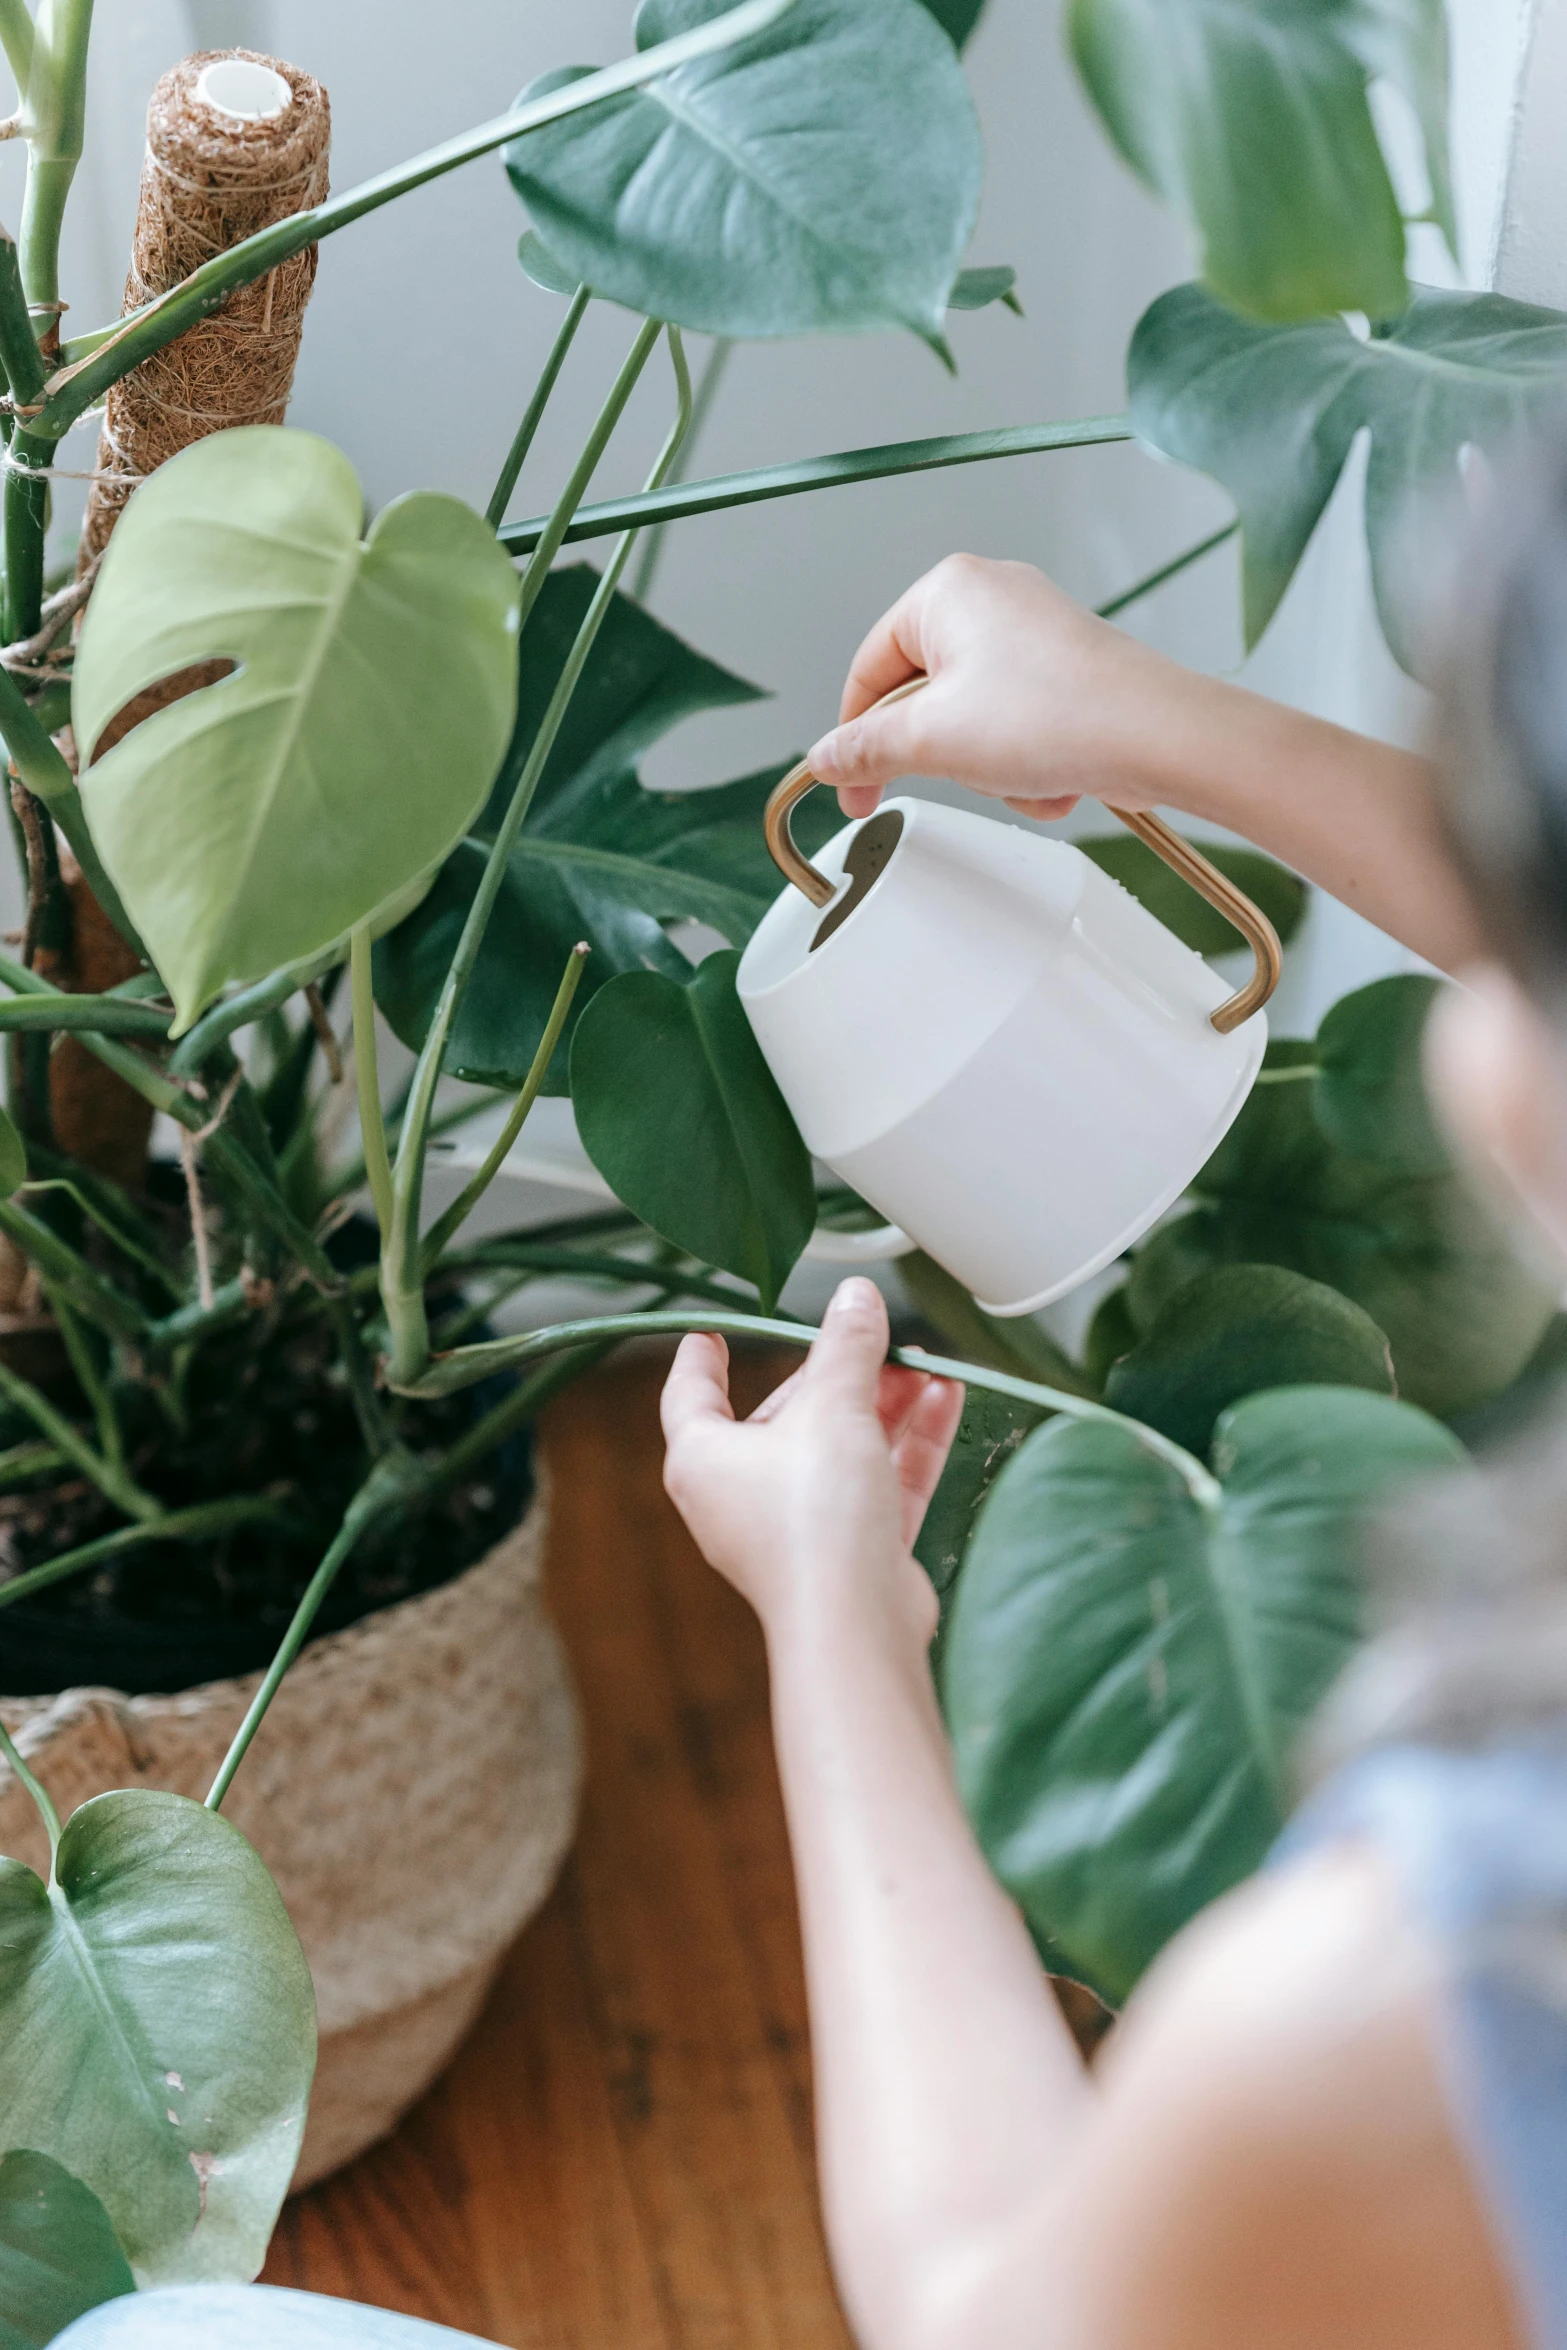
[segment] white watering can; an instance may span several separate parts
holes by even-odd
[[[835,835],[814,865],[801,856],[788,829],[791,810],[818,781],[803,761],[774,789],[764,817],[769,849],[790,884],[762,920],[739,964],[737,993],[810,1151],[900,1229],[878,1253],[893,1254],[901,1238],[926,1250],[997,1316],[1028,1314],[1062,1295],[1118,1257],[1178,1199],[1238,1114],[1260,1066],[1268,1034],[1262,1008],[1278,983],[1282,954],[1272,924],[1227,878],[1153,814],[1110,810],[1234,925],[1254,952],[1254,975],[1233,995],[1203,961],[1075,846],[947,806],[897,797]]]

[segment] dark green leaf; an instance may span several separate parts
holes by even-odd
[[[733,951],[710,955],[685,984],[653,972],[624,975],[600,990],[578,1023],[571,1056],[571,1095],[583,1145],[622,1203],[662,1237],[706,1262],[754,1283],[767,1313],[815,1227],[816,1199],[810,1159],[738,1001],[733,980],[739,958]]]
[[[957,1587],[943,1659],[944,1698],[963,1798],[992,1867],[1020,1904],[1052,1966],[1082,1977],[1116,2003],[1163,1946],[1197,1910],[1256,1868],[1287,1817],[1292,1742],[1358,1641],[1361,1604],[1352,1538],[1360,1511],[1392,1485],[1462,1457],[1448,1432],[1405,1404],[1351,1390],[1310,1387],[1253,1397],[1222,1418],[1215,1439],[1220,1495],[1206,1501],[1128,1428],[1056,1420],[1030,1437],[992,1491]]]
[[[948,303],[950,309],[977,310],[1000,300],[1018,315],[1023,313],[1015,292],[1016,272],[1011,266],[994,265],[966,268],[960,273],[951,290]]]
[[[1004,1466],[1046,1414],[1019,1401],[972,1387],[966,1393],[962,1419],[950,1453],[913,1550],[943,1600],[949,1596],[973,1534],[981,1506]]]
[[[1219,1414],[1255,1391],[1310,1384],[1357,1387],[1389,1395],[1395,1386],[1388,1340],[1364,1312],[1335,1290],[1275,1265],[1225,1265],[1197,1277],[1171,1295],[1145,1335],[1109,1372],[1104,1397],[1113,1407],[1158,1429],[1188,1450],[1205,1456]]]
[[[1404,224],[1369,102],[1369,84],[1386,79],[1410,101],[1422,129],[1435,218],[1456,250],[1447,154],[1448,52],[1441,0],[1124,0],[1072,0],[1068,33],[1075,61],[1115,144],[1147,183],[1180,208],[1201,239],[1204,275],[1217,292],[1243,312],[1278,321],[1352,309],[1380,319],[1399,311],[1406,297]]]
[[[1083,838],[1074,843],[1192,949],[1206,957],[1243,949],[1243,937],[1144,843],[1128,833]],[[1289,943],[1303,918],[1308,895],[1305,883],[1273,860],[1253,850],[1202,841],[1202,854],[1251,898],[1269,918],[1283,943]]]
[[[1567,409],[1567,316],[1495,295],[1421,290],[1391,332],[1363,341],[1337,317],[1276,329],[1246,323],[1200,286],[1186,285],[1161,296],[1138,323],[1127,361],[1134,429],[1148,446],[1212,475],[1234,498],[1242,521],[1244,617],[1247,645],[1255,644],[1275,612],[1362,428],[1371,434],[1364,510],[1378,611],[1389,645],[1402,664],[1413,671],[1459,479],[1459,455],[1469,443],[1493,453]]]
[[[1508,1386],[1537,1344],[1555,1305],[1551,1284],[1522,1260],[1496,1217],[1458,1173],[1413,1176],[1341,1150],[1318,1121],[1314,1047],[1295,1039],[1272,1044],[1257,1084],[1231,1129],[1191,1187],[1198,1204],[1192,1212],[1156,1231],[1134,1258],[1128,1301],[1140,1330],[1145,1331],[1181,1284],[1219,1264],[1282,1264],[1351,1298],[1389,1338],[1399,1393],[1445,1418]],[[1407,1100],[1408,1084],[1389,1065],[1389,1104]],[[1413,1056],[1417,1041],[1405,1031],[1401,1050]]]
[[[272,1879],[246,1840],[217,1814],[172,1793],[143,1789],[104,1794],[79,1807],[65,1825],[51,1889],[21,1862],[0,1859],[0,2043],[5,2049],[4,2133],[13,2142],[48,2153],[93,2190],[141,2281],[252,2277],[259,2267],[298,2154],[315,2054],[315,2006],[309,1970]]]
[[[1095,1392],[1082,1370],[1033,1316],[999,1317],[988,1313],[956,1279],[922,1251],[914,1251],[896,1260],[897,1277],[915,1308],[961,1359],[1079,1394]]]
[[[955,45],[961,50],[972,34],[983,12],[984,0],[924,0],[924,4]]]
[[[1431,1107],[1423,1076],[1422,1037],[1440,982],[1426,976],[1401,973],[1373,983],[1340,1000],[1324,1017],[1317,1036],[1318,1075],[1315,1106],[1318,1121],[1331,1140],[1350,1154],[1407,1175],[1441,1175],[1451,1170],[1452,1159]]]
[[[607,297],[645,315],[737,339],[904,324],[941,350],[947,297],[973,229],[983,169],[978,127],[955,51],[918,0],[800,0],[767,31],[507,147],[507,170],[532,219],[563,266]],[[635,22],[639,49],[708,20],[725,0],[643,0]],[[586,69],[565,69],[531,86],[537,97]]]
[[[27,1181],[28,1174],[26,1151],[22,1136],[9,1115],[0,1109],[0,1195],[8,1197]]]
[[[100,2303],[135,2290],[135,2280],[100,2200],[78,2179],[46,2155],[18,2149],[0,2160],[0,2350],[41,2350],[74,2319]]]

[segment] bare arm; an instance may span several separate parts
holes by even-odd
[[[837,784],[846,814],[867,814],[883,788],[904,773],[941,774],[1038,817],[1061,815],[1083,795],[1126,807],[1168,806],[1221,825],[1256,843],[1443,969],[1458,970],[1482,956],[1479,925],[1436,818],[1432,769],[1425,760],[1184,668],[1096,618],[1029,566],[955,556],[918,581],[869,634],[850,672],[840,726],[810,754],[821,780]],[[884,693],[922,671],[930,688],[885,712],[863,716]]]

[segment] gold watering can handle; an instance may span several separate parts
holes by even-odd
[[[1209,903],[1240,933],[1253,953],[1255,969],[1243,987],[1211,1013],[1211,1026],[1220,1033],[1229,1033],[1265,1005],[1277,987],[1282,967],[1282,952],[1276,930],[1263,912],[1200,852],[1155,814],[1106,806],[1112,814]],[[790,825],[792,810],[820,780],[803,760],[784,777],[769,796],[764,815],[764,831],[769,851],[785,878],[818,908],[827,906],[839,888],[804,857],[793,840]],[[921,689],[929,681],[921,675],[894,689],[873,707],[883,709]]]

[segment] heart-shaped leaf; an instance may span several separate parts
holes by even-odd
[[[1081,838],[1074,844],[1196,953],[1208,956],[1233,952],[1245,945],[1241,935],[1142,841],[1127,833]],[[1282,943],[1288,943],[1298,929],[1307,905],[1307,886],[1297,876],[1257,851],[1202,842],[1201,852],[1268,916]]]
[[[66,1823],[49,1888],[22,1862],[0,1859],[0,2044],[6,2051],[0,2130],[7,2145],[46,2152],[93,2190],[141,2281],[252,2277],[260,2265],[298,2154],[315,2056],[315,2000],[306,1961],[272,1879],[248,1842],[219,1815],[178,1795],[146,1789],[105,1794],[81,1806]]]
[[[81,2181],[45,2155],[18,2149],[0,2161],[0,2350],[42,2350],[74,2319],[103,2302],[134,2291],[136,2283],[101,2202]]]
[[[1348,1153],[1400,1173],[1432,1177],[1450,1172],[1453,1163],[1425,1085],[1421,1041],[1440,982],[1419,974],[1396,974],[1356,991],[1331,1008],[1320,1025],[1316,1042],[1317,1079],[1314,1105],[1319,1124],[1332,1141]]]
[[[89,824],[105,865],[174,997],[182,1030],[227,981],[249,979],[322,949],[385,906],[445,858],[482,806],[511,731],[516,691],[517,578],[486,524],[456,498],[422,492],[393,502],[362,540],[363,497],[348,461],[325,440],[279,427],[250,427],[218,433],[179,454],[139,489],[114,535],[85,620],[74,676],[73,721],[86,766],[80,783]],[[234,672],[152,713],[98,759],[92,756],[109,722],[149,685],[210,660],[234,663]]]
[[[1394,1391],[1393,1368],[1388,1340],[1364,1312],[1337,1291],[1277,1265],[1223,1265],[1175,1290],[1140,1341],[1109,1370],[1104,1399],[1128,1416],[1153,1426],[1193,1453],[1205,1455],[1219,1414],[1252,1393],[1274,1388],[1312,1384],[1357,1387],[1388,1395]]]
[[[627,974],[602,987],[578,1023],[571,1055],[571,1093],[581,1140],[599,1171],[632,1213],[674,1245],[755,1285],[768,1312],[815,1227],[816,1199],[810,1157],[756,1042],[734,986],[739,955],[731,951],[710,955],[684,983],[654,972]]]
[[[1355,309],[1378,319],[1400,310],[1406,300],[1405,227],[1369,101],[1370,84],[1386,80],[1409,100],[1421,126],[1435,218],[1456,250],[1447,154],[1448,54],[1441,0],[1153,0],[1072,0],[1068,35],[1078,69],[1117,147],[1147,183],[1179,207],[1200,235],[1206,279],[1229,303],[1260,318],[1287,319]]]
[[[1377,608],[1389,646],[1406,669],[1415,670],[1433,579],[1441,580],[1448,510],[1459,494],[1459,460],[1468,443],[1493,452],[1567,410],[1567,315],[1493,295],[1420,290],[1391,331],[1362,340],[1338,317],[1273,328],[1249,324],[1200,286],[1187,284],[1159,297],[1137,325],[1127,360],[1132,419],[1139,438],[1161,453],[1211,474],[1234,498],[1242,519],[1244,619],[1247,645],[1255,644],[1278,606],[1361,429],[1371,435],[1364,510]]]
[[[1497,1218],[1456,1171],[1417,1175],[1341,1149],[1318,1115],[1317,1047],[1295,1039],[1272,1041],[1258,1082],[1229,1132],[1191,1186],[1197,1207],[1154,1233],[1135,1256],[1126,1301],[1144,1335],[1175,1291],[1198,1274],[1222,1264],[1278,1264],[1329,1286],[1360,1306],[1390,1341],[1399,1393],[1445,1418],[1499,1392],[1517,1375],[1538,1342],[1556,1303],[1551,1283],[1522,1259]],[[1378,1085],[1362,1088],[1357,1115],[1374,1125],[1378,1094],[1386,1101],[1390,1147],[1396,1148],[1418,1073],[1418,1037],[1397,1023],[1380,1033],[1403,1059],[1385,1055]],[[1350,1026],[1352,996],[1329,1017]]]
[[[737,339],[906,325],[941,351],[947,297],[973,230],[983,171],[978,125],[952,44],[918,0],[798,0],[768,30],[592,110],[533,133],[504,150],[511,181],[554,255],[595,291],[648,316]],[[726,0],[642,0],[635,22],[639,50],[709,20]],[[583,68],[546,76],[524,95],[542,95]]]
[[[716,789],[654,793],[640,787],[630,763],[688,714],[759,699],[759,690],[696,653],[628,598],[615,597],[533,802],[452,1033],[446,1064],[453,1073],[494,1085],[520,1085],[543,1033],[566,958],[581,938],[592,948],[573,1015],[546,1082],[546,1091],[565,1092],[570,1037],[594,990],[619,973],[648,968],[683,980],[690,966],[665,937],[661,924],[695,917],[742,946],[782,884],[764,844],[761,813],[780,768]],[[483,851],[467,842],[458,848],[417,910],[375,950],[376,997],[396,1033],[415,1050],[422,1042],[483,868]],[[578,565],[550,576],[523,637],[517,724],[502,770],[476,832],[488,836],[503,814],[598,577]],[[841,823],[828,795],[820,794],[797,815],[797,835],[809,854]]]
[[[1020,1904],[1053,1969],[1079,1975],[1116,2003],[1191,1915],[1258,1866],[1289,1812],[1292,1742],[1360,1638],[1360,1595],[1353,1548],[1360,1513],[1393,1485],[1463,1457],[1448,1432],[1407,1405],[1355,1391],[1309,1386],[1253,1397],[1220,1419],[1213,1452],[1219,1483],[1183,1475],[1127,1427],[1056,1420],[1031,1436],[993,1489],[957,1587],[942,1660],[944,1699],[964,1801],[993,1869]]]

